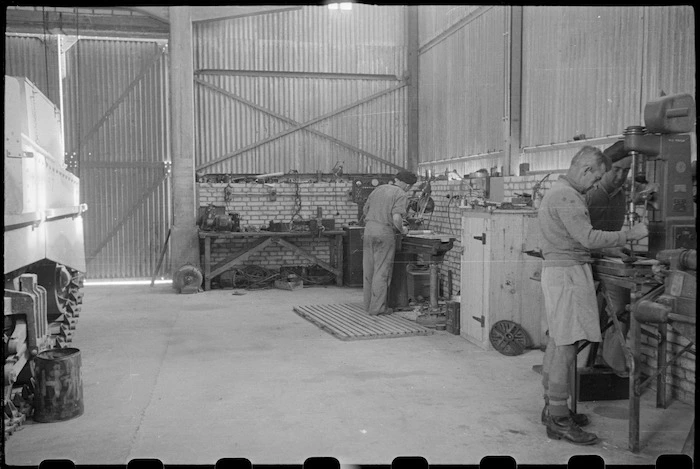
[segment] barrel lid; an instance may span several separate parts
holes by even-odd
[[[36,358],[40,359],[49,360],[57,360],[66,359],[71,357],[80,353],[80,349],[67,347],[68,348],[61,348],[46,350],[39,353]]]

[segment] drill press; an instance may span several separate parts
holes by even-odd
[[[628,212],[628,222],[632,224],[647,216],[649,225],[648,252],[649,257],[653,257],[662,250],[683,248],[696,249],[697,244],[695,224],[695,213],[692,192],[691,147],[691,137],[689,133],[694,130],[696,112],[694,99],[688,94],[679,94],[661,97],[657,100],[648,102],[644,111],[645,126],[630,126],[624,132],[624,148],[632,158],[632,181],[655,182],[659,184],[660,188],[653,206],[647,203],[643,205],[643,212],[640,216],[635,207],[633,183]]]

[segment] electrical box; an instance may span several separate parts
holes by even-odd
[[[687,134],[658,136],[660,149],[659,158],[646,161],[646,179],[660,184],[660,189],[656,201],[658,208],[649,210],[649,255],[652,257],[661,250],[682,248],[697,249],[695,226],[695,206],[692,193],[693,185],[691,167],[691,137]]]

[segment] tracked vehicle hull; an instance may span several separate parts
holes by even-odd
[[[26,78],[5,76],[4,208],[4,279],[5,284],[3,329],[4,389],[3,399],[5,438],[14,432],[32,414],[33,386],[33,359],[41,351],[66,346],[71,343],[81,308],[83,279],[86,268],[82,216],[87,207],[79,201],[79,179],[65,168],[63,134],[59,109],[50,101]]]

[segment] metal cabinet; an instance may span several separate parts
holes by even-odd
[[[489,210],[463,209],[462,216],[461,297],[460,335],[484,349],[493,349],[488,339],[492,325],[501,320],[510,320],[520,325],[528,335],[534,347],[545,344],[546,320],[543,297],[539,280],[541,272],[541,259],[525,253],[540,251],[540,233],[535,210],[528,209],[516,210]]]

